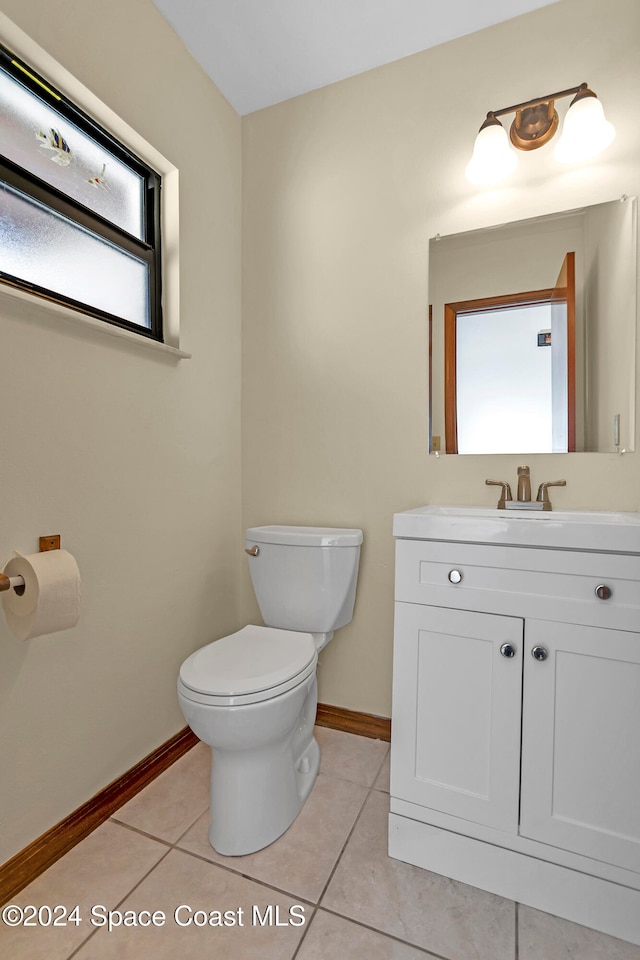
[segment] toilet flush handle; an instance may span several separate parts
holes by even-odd
[[[245,552],[249,555],[255,557],[257,557],[260,553],[260,549],[258,545],[254,545],[253,547],[249,548],[245,548]]]

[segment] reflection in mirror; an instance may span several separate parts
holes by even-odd
[[[631,449],[634,435],[636,303],[636,207],[634,199],[625,199],[550,216],[431,240],[429,270],[431,371],[430,450],[440,450],[443,437],[447,453],[529,453]]]

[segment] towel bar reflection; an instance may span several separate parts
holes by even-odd
[[[14,588],[19,595],[23,595],[25,588],[25,582],[22,576],[7,577],[4,573],[0,573],[0,592],[6,591],[12,588]]]

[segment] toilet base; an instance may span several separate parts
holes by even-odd
[[[194,732],[211,747],[211,791],[209,840],[215,850],[223,856],[241,856],[255,852],[271,844],[289,828],[296,818],[315,783],[320,763],[320,751],[313,734],[317,705],[317,684],[315,674],[275,700],[236,707],[205,707],[205,714],[215,710],[215,744],[204,729],[202,706],[182,702],[183,711]],[[189,708],[196,707],[199,723]]]
[[[265,778],[265,789],[262,797],[242,792],[240,807],[236,810],[230,830],[227,815],[220,813],[220,795],[214,789],[215,766],[220,773],[219,757],[212,765],[212,803],[209,833],[209,842],[216,852],[225,856],[242,856],[256,852],[271,844],[286,832],[296,819],[314,784],[319,770],[320,752],[317,742],[314,737],[293,769],[294,781],[292,790],[289,776],[285,776],[286,788],[278,790],[280,798],[274,802],[268,794],[273,785],[267,781],[286,765],[287,773],[291,771],[290,760],[283,758],[283,763],[278,763],[273,768],[273,755],[265,761],[270,767],[269,771],[264,767],[262,771]],[[213,812],[217,806],[218,816]]]

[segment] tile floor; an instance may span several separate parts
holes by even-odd
[[[225,858],[214,853],[207,840],[209,749],[199,744],[15,898],[16,905],[77,907],[81,923],[25,929],[0,926],[0,957],[15,960],[142,960],[211,960],[426,960],[640,960],[640,948],[391,859],[386,855],[389,744],[317,727],[322,756],[321,771],[311,796],[291,829],[269,848],[244,858]],[[137,926],[123,924],[107,931],[107,911],[114,911]],[[143,925],[155,911],[157,924]],[[198,925],[210,917],[221,925]]]

